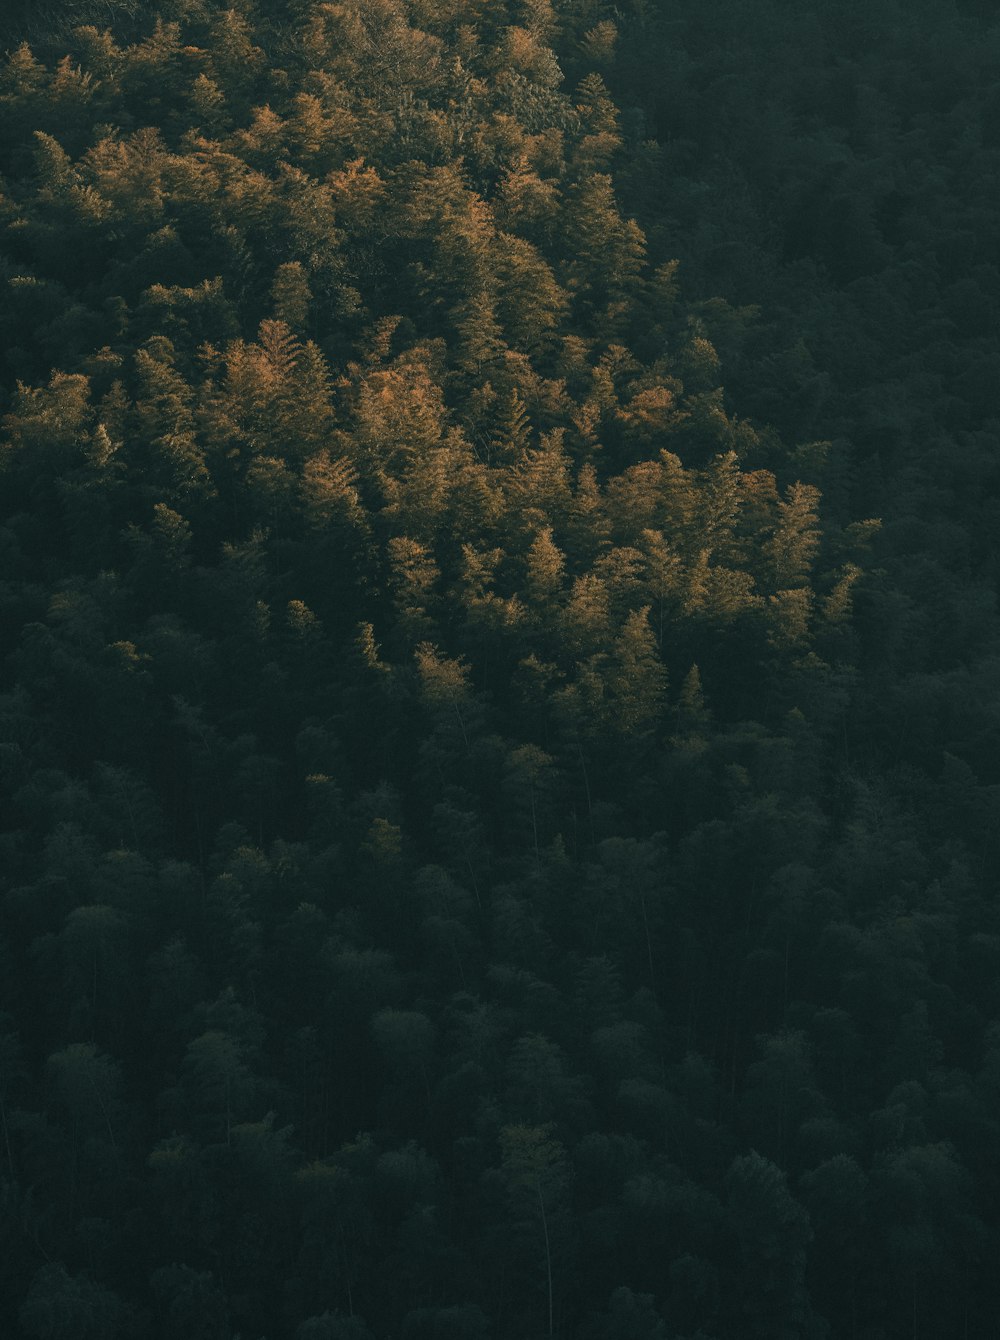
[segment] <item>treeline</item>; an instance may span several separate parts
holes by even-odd
[[[8,14],[0,86],[0,690],[0,1332],[29,1340],[397,1340],[714,1340],[995,1334],[1000,983],[996,569],[997,177],[1000,124],[990,73],[998,32],[974,6],[643,4],[390,0],[57,4]]]

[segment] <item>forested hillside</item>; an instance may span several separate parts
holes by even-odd
[[[1000,1337],[1000,628],[997,617],[1000,453],[1000,25],[978,0],[342,0],[49,0],[8,5],[0,22],[0,927],[0,1335],[20,1340],[924,1340]]]

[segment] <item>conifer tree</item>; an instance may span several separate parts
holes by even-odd
[[[409,537],[393,537],[388,544],[389,563],[388,582],[394,595],[399,629],[406,641],[423,643],[433,631],[433,622],[428,610],[435,597],[435,587],[440,577],[440,571],[427,547]]]
[[[614,728],[623,735],[638,735],[654,727],[662,709],[667,687],[667,676],[658,654],[655,635],[649,623],[649,606],[630,612],[614,643],[609,665],[608,684],[612,703],[611,715]]]
[[[813,486],[800,483],[789,485],[785,501],[778,502],[778,515],[773,536],[766,545],[765,551],[771,565],[772,579],[780,589],[804,584],[810,573],[812,561],[819,547],[819,525],[817,513],[819,490]]]
[[[502,1174],[515,1220],[515,1230],[523,1233],[529,1224],[537,1227],[544,1273],[545,1333],[551,1337],[555,1332],[556,1316],[556,1278],[553,1265],[554,1246],[553,1214],[566,1190],[568,1180],[563,1147],[552,1138],[552,1126],[512,1125],[501,1130]]]

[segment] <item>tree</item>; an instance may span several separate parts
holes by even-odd
[[[470,732],[474,724],[476,714],[474,701],[469,684],[469,669],[462,661],[445,657],[431,643],[420,643],[415,652],[421,697],[441,730],[450,736],[456,725],[464,748],[468,750],[470,743]]]
[[[490,1328],[489,1320],[480,1307],[474,1304],[458,1305],[441,1308],[420,1308],[412,1311],[404,1318],[402,1340],[488,1340]]]
[[[175,368],[175,350],[169,341],[162,337],[152,341],[135,355],[135,369],[139,390],[134,412],[136,425],[141,440],[153,451],[157,468],[152,477],[165,489],[168,500],[182,502],[192,495],[205,495],[213,492],[204,452],[196,437],[192,389]]]
[[[530,422],[523,400],[513,386],[509,391],[499,396],[495,404],[489,451],[490,464],[514,466],[522,456],[530,439]]]
[[[495,264],[498,285],[497,315],[511,348],[529,352],[536,351],[551,343],[567,308],[567,298],[550,266],[530,241],[524,238],[501,233],[497,239]]]
[[[443,431],[444,404],[441,389],[432,378],[426,362],[416,357],[384,369],[374,370],[367,375],[358,390],[355,410],[358,446],[364,466],[378,478],[385,474],[392,476],[401,464],[424,459],[439,442]]]
[[[807,1212],[790,1194],[783,1172],[773,1163],[755,1152],[735,1158],[727,1174],[728,1215],[739,1244],[739,1264],[735,1293],[739,1308],[737,1323],[748,1337],[823,1337],[827,1328],[813,1316],[805,1283],[806,1248],[812,1236]]]
[[[62,1264],[53,1262],[39,1268],[34,1275],[18,1315],[23,1334],[36,1340],[115,1340],[125,1334],[129,1323],[128,1310],[116,1294],[81,1274],[70,1276]]]
[[[188,1120],[208,1137],[228,1142],[232,1139],[233,1126],[250,1115],[255,1088],[248,1062],[250,1049],[243,1040],[215,1027],[203,1033],[189,1043],[181,1067],[181,1089],[186,1101]]]
[[[878,1179],[886,1207],[891,1206],[892,1224],[884,1240],[899,1306],[906,1307],[911,1327],[919,1334],[926,1317],[934,1325],[951,1317],[951,1325],[959,1324],[965,1310],[961,1302],[971,1284],[971,1270],[984,1242],[982,1226],[970,1206],[966,1190],[968,1174],[952,1148],[944,1142],[904,1147],[889,1158]]]
[[[437,1033],[428,1017],[420,1012],[383,1009],[374,1016],[371,1027],[374,1039],[390,1071],[405,1079],[414,1072],[419,1073],[425,1097],[430,1102],[430,1089],[428,1066],[432,1059]]]
[[[788,486],[787,500],[778,502],[778,516],[773,536],[764,548],[769,564],[771,581],[781,590],[806,584],[811,568],[811,562],[819,547],[819,523],[817,513],[819,490],[813,486],[798,483]]]
[[[387,544],[390,562],[389,585],[393,591],[397,614],[397,626],[404,639],[410,643],[425,638],[434,631],[434,624],[429,613],[434,597],[434,588],[440,577],[440,571],[428,547],[415,540],[405,537],[393,537]],[[429,667],[431,662],[425,654],[424,659]]]
[[[2,453],[7,467],[17,471],[46,469],[57,476],[82,453],[93,421],[89,381],[83,376],[54,373],[45,389],[19,386],[13,410],[3,421],[5,440]]]
[[[558,604],[564,585],[565,557],[554,542],[552,526],[546,526],[537,533],[531,544],[526,559],[526,584],[525,593],[529,602],[529,609],[536,619],[550,619]]]
[[[607,680],[610,699],[609,724],[612,730],[625,736],[639,736],[654,728],[662,709],[667,687],[667,674],[658,654],[655,635],[649,623],[650,606],[630,612],[613,646]]]
[[[856,1325],[859,1305],[859,1280],[867,1241],[870,1196],[869,1179],[854,1158],[846,1154],[837,1154],[804,1174],[799,1180],[799,1189],[816,1232],[816,1246],[810,1254],[810,1280],[818,1303],[836,1328],[838,1315],[844,1319],[839,1325]],[[847,1277],[845,1282],[844,1262],[847,1266]]]
[[[211,1273],[197,1271],[185,1264],[159,1268],[153,1273],[150,1282],[157,1301],[164,1340],[183,1340],[187,1336],[193,1340],[227,1340],[230,1330],[226,1298]]]
[[[536,519],[564,527],[569,517],[572,506],[572,492],[570,478],[570,464],[566,448],[564,430],[560,428],[541,435],[538,447],[525,449],[514,469],[508,487],[518,505],[517,509],[525,524],[529,524]]]
[[[797,1132],[804,1122],[823,1113],[824,1103],[817,1087],[806,1039],[803,1033],[792,1032],[757,1038],[762,1057],[748,1068],[746,1089],[740,1103],[741,1117],[749,1140],[775,1158],[781,1167],[793,1162]]]
[[[264,320],[259,327],[257,343],[233,342],[226,351],[224,388],[219,405],[231,429],[252,453],[271,454],[278,461],[299,460],[328,445],[332,414],[330,375],[323,355],[313,343],[302,343],[283,320]]]
[[[212,18],[210,33],[210,68],[215,74],[220,85],[238,106],[246,106],[244,101],[265,61],[264,52],[254,43],[250,21],[236,9],[217,12]]]
[[[371,1340],[372,1333],[360,1317],[327,1311],[317,1316],[311,1317],[302,1322],[296,1330],[296,1340]]]
[[[634,220],[623,220],[617,208],[611,178],[605,174],[594,173],[584,178],[572,191],[567,203],[566,238],[568,252],[574,259],[565,263],[563,270],[565,288],[571,294],[580,317],[601,339],[613,339],[622,331],[629,303],[636,295],[645,253],[645,237]]]
[[[547,1331],[549,1337],[555,1333],[556,1311],[552,1219],[568,1186],[568,1171],[562,1146],[552,1138],[552,1126],[505,1126],[500,1133],[502,1160],[500,1172],[506,1189],[515,1232],[539,1231],[544,1267]]]
[[[98,1147],[106,1142],[117,1164],[119,1152],[115,1127],[119,1116],[121,1073],[117,1063],[91,1043],[74,1043],[50,1055],[46,1066],[48,1078],[60,1101],[69,1110],[75,1142],[96,1140]]]
[[[282,323],[291,331],[300,337],[306,330],[313,298],[305,268],[300,261],[282,263],[277,269],[271,288],[271,294],[275,320]]]
[[[124,1004],[123,995],[128,973],[128,920],[118,909],[105,905],[86,905],[75,908],[69,915],[60,935],[60,939],[65,968],[64,992],[76,1009],[83,1007],[79,1023],[88,1022],[92,1036],[100,1024],[105,1026],[119,1014]]]
[[[666,1332],[662,1318],[658,1315],[653,1297],[647,1294],[637,1294],[627,1287],[620,1287],[613,1292],[609,1300],[607,1311],[588,1325],[582,1334],[589,1340],[666,1340]]]
[[[608,644],[610,632],[610,613],[608,591],[605,583],[596,573],[584,573],[574,580],[568,599],[560,614],[557,625],[560,634],[561,648],[565,654],[579,658],[602,651]]]
[[[525,744],[511,751],[505,763],[503,785],[507,798],[509,819],[520,827],[527,826],[536,862],[541,860],[540,840],[549,811],[549,798],[555,781],[553,757],[534,744]]]

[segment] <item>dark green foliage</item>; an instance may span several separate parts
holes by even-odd
[[[0,1333],[15,1340],[382,1340],[807,1340],[992,1336],[997,1313],[1000,990],[996,411],[1000,116],[992,80],[997,34],[981,4],[698,0],[609,6],[597,0],[240,0],[52,0],[7,6],[0,22],[0,1031]]]

